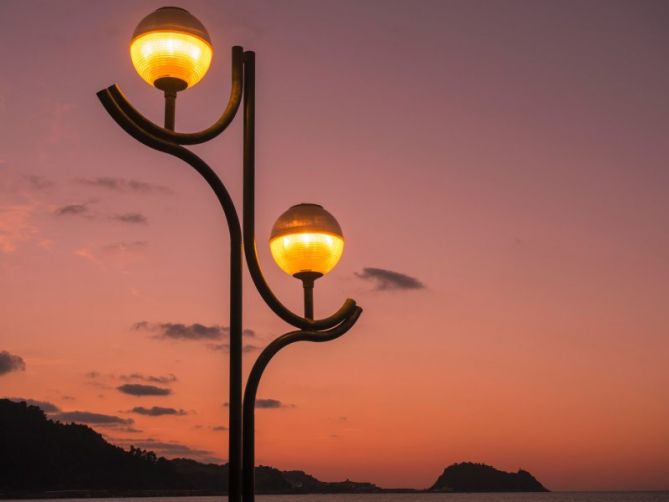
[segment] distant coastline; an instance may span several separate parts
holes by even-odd
[[[152,452],[133,447],[128,451],[109,443],[98,433],[89,427],[76,423],[65,424],[48,419],[39,407],[0,398],[0,499],[141,497],[178,496],[214,496],[227,494],[227,465],[206,464],[183,458],[168,460]],[[302,471],[283,471],[267,466],[256,466],[256,493],[263,494],[427,493],[462,492],[547,492],[548,490],[527,471],[520,470],[516,473],[503,472],[485,464],[466,462],[448,466],[431,487],[423,490],[382,488],[372,483],[350,481],[324,482]]]

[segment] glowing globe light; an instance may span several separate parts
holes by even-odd
[[[270,240],[270,247],[273,258],[277,264],[283,271],[292,276],[298,274],[313,273],[318,276],[326,274],[337,264],[343,252],[344,242],[341,228],[335,218],[320,205],[303,203],[290,208],[279,217],[272,229]]]
[[[209,35],[201,22],[187,11],[177,7],[162,7],[145,17],[138,25],[133,35],[130,47],[131,60],[138,74],[149,84],[163,90],[181,91],[196,84],[204,77],[211,63],[213,51]]]

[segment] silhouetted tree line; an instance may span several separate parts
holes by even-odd
[[[39,407],[0,398],[0,498],[60,496],[179,495],[227,494],[228,480],[228,465],[205,464],[189,459],[164,459],[153,452],[131,446],[129,451],[110,444],[98,433],[84,425],[49,420]],[[516,473],[505,473],[485,464],[462,463],[449,466],[429,491],[547,491],[530,473],[520,470]],[[347,480],[342,482],[323,482],[301,471],[284,471],[260,465],[256,470],[256,492],[261,493],[287,494],[312,493],[368,493],[388,491],[410,492],[415,490],[384,490],[371,483],[360,483]]]
[[[179,472],[171,462],[151,452],[132,447],[130,453],[106,442],[102,436],[87,426],[72,423],[64,424],[48,420],[40,408],[4,399],[0,401],[0,491],[34,491],[87,489],[92,490],[110,489],[119,490],[165,489],[184,489],[199,488],[188,477]],[[217,488],[225,488],[227,476],[221,476]]]
[[[168,460],[152,452],[131,446],[129,452],[106,442],[102,436],[87,426],[73,423],[67,424],[49,420],[41,408],[0,398],[0,497],[9,498],[22,495],[38,496],[57,491],[59,496],[68,496],[67,492],[86,491],[104,495],[140,494],[149,492],[215,494],[227,493],[228,481],[227,465],[203,464],[190,459],[178,459]],[[256,490],[260,493],[323,493],[381,491],[374,484],[353,482],[329,483],[322,482],[300,471],[283,472],[270,467],[256,467]]]

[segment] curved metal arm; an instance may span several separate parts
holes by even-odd
[[[109,89],[104,89],[97,94],[104,107],[114,120],[129,134],[143,144],[153,149],[170,154],[181,159],[193,167],[205,180],[213,190],[225,214],[227,221],[231,240],[230,261],[230,296],[229,300],[230,318],[230,365],[229,400],[231,404],[229,408],[230,449],[229,460],[229,491],[238,497],[241,491],[242,411],[241,411],[242,395],[242,239],[240,223],[234,204],[225,186],[213,170],[201,159],[189,150],[171,142],[155,137],[132,121],[115,101]]]
[[[259,263],[255,240],[255,91],[255,54],[251,51],[246,51],[244,56],[244,146],[243,209],[243,229],[244,251],[250,274],[258,291],[268,306],[282,319],[293,326],[306,330],[321,330],[334,327],[352,315],[356,307],[355,300],[347,299],[337,312],[326,318],[315,320],[308,319],[296,314],[283,305],[271,290],[264,277]]]
[[[244,395],[243,418],[243,502],[254,502],[254,480],[255,455],[254,435],[255,405],[257,392],[261,377],[270,361],[280,350],[293,343],[302,341],[317,342],[324,342],[336,339],[350,330],[357,321],[363,310],[355,306],[350,316],[337,326],[325,331],[316,331],[300,330],[287,333],[272,341],[259,355],[249,375]]]
[[[224,131],[234,118],[241,102],[242,94],[243,70],[243,48],[235,45],[232,49],[231,91],[228,103],[221,117],[207,129],[194,133],[182,133],[171,131],[156,124],[145,117],[131,105],[119,87],[115,84],[107,88],[113,100],[129,119],[142,129],[155,137],[175,144],[188,145],[199,144],[214,138]]]
[[[193,167],[205,180],[215,193],[223,209],[228,223],[231,240],[230,285],[230,455],[229,463],[231,501],[233,493],[238,494],[241,478],[241,461],[242,433],[241,399],[242,307],[241,303],[242,273],[242,251],[245,255],[250,273],[255,285],[265,302],[281,319],[301,329],[274,340],[261,354],[253,368],[245,393],[244,420],[249,425],[244,427],[244,464],[251,483],[244,483],[244,490],[251,490],[249,501],[253,499],[253,482],[254,446],[253,429],[255,397],[262,373],[273,356],[282,348],[297,341],[323,342],[337,338],[347,332],[356,322],[363,310],[351,299],[347,299],[339,310],[331,316],[317,320],[308,319],[292,312],[279,301],[268,286],[260,268],[255,242],[254,208],[255,198],[255,122],[255,69],[253,52],[243,52],[241,47],[233,47],[232,88],[229,102],[220,119],[209,128],[197,133],[177,133],[161,127],[147,119],[131,105],[116,84],[98,93],[98,97],[109,114],[126,132],[145,145],[181,159]],[[243,235],[238,215],[229,193],[216,173],[198,156],[180,145],[202,143],[217,136],[228,126],[235,116],[244,92],[244,166]]]

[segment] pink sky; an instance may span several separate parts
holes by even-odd
[[[323,480],[351,479],[398,487],[427,487],[451,462],[472,460],[509,470],[525,468],[551,489],[669,489],[669,307],[669,141],[669,35],[667,2],[403,1],[179,1],[205,23],[214,43],[214,61],[207,77],[177,100],[177,130],[192,131],[209,125],[224,107],[229,90],[229,47],[237,44],[257,52],[257,239],[268,280],[279,296],[296,311],[301,306],[300,285],[273,265],[266,242],[274,219],[293,203],[319,202],[339,219],[347,241],[342,262],[316,286],[316,315],[328,315],[350,296],[366,309],[352,332],[328,345],[293,345],[271,362],[258,397],[280,401],[282,406],[257,410],[257,462],[283,469],[303,469]],[[24,361],[0,375],[0,396],[47,400],[64,412],[83,411],[113,416],[132,424],[92,425],[114,443],[142,445],[164,455],[227,460],[227,433],[212,429],[227,425],[227,354],[211,346],[227,342],[223,328],[213,340],[176,340],[161,336],[161,324],[226,326],[229,239],[222,214],[205,184],[183,163],[137,144],[106,115],[94,93],[116,81],[140,110],[160,122],[161,96],[135,75],[127,50],[136,23],[162,1],[1,1],[0,8],[0,246],[0,349]],[[241,202],[241,123],[239,119],[219,139],[197,148]],[[248,344],[259,348],[289,329],[265,307],[246,274],[244,300]],[[368,267],[406,274],[425,286],[409,289],[358,277]],[[117,389],[127,383],[171,388],[168,396],[130,396]],[[134,407],[172,407],[177,414],[154,417],[130,412]],[[258,351],[247,352],[244,367],[247,373]],[[150,329],[134,329],[143,320]]]

